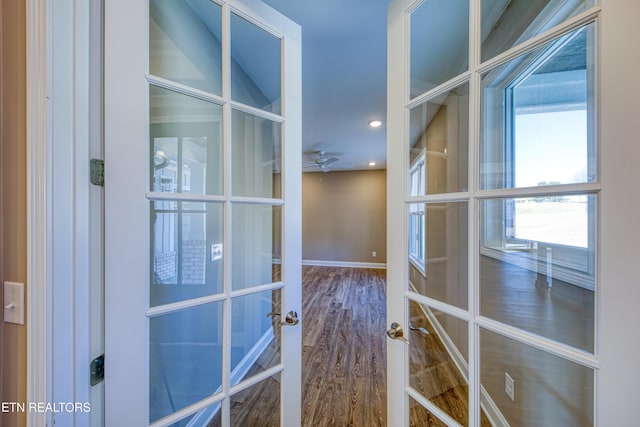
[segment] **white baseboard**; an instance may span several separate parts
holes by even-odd
[[[317,260],[303,260],[301,264],[308,266],[321,266],[340,267],[361,268],[382,269],[386,269],[387,267],[386,263],[377,263],[359,262],[339,261]]]

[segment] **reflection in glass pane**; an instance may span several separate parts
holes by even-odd
[[[596,166],[596,154],[594,138],[594,31],[593,24],[589,24],[484,74],[482,78],[482,113],[480,181],[482,189],[507,188],[590,182],[595,180]]]
[[[149,69],[151,74],[218,95],[222,95],[221,50],[221,7],[210,0],[150,0],[149,5],[150,18],[149,23]]]
[[[241,381],[259,373],[280,363],[280,324],[281,320],[280,300],[281,289],[237,297],[232,300],[231,371],[232,371],[231,384],[233,386]]]
[[[468,401],[468,327],[466,322],[420,304],[410,300],[410,320],[408,330],[410,369],[409,378],[410,386],[420,393],[463,426],[468,425],[469,408]]]
[[[281,124],[236,110],[232,111],[232,141],[233,183],[232,193],[236,196],[246,196],[272,198],[281,196]]]
[[[410,427],[447,427],[447,424],[441,421],[434,415],[428,410],[415,400],[409,396],[409,423]]]
[[[468,204],[464,202],[454,202],[450,203],[418,204],[409,204],[409,251],[410,289],[423,295],[443,301],[461,308],[467,308],[468,292],[468,255],[467,250]]]
[[[222,107],[202,100],[154,86],[149,86],[151,163],[152,167],[151,185],[152,191],[203,194],[222,194],[222,188]]]
[[[233,204],[232,212],[232,289],[235,290],[272,283],[275,268],[273,264],[280,264],[279,248],[281,247],[282,223],[273,221],[281,218],[281,207],[277,206],[253,204]]]
[[[223,269],[222,250],[223,238],[222,223],[223,219],[222,204],[216,203],[191,203],[172,201],[152,202],[151,220],[152,224],[152,280],[150,288],[150,304],[154,306],[218,293],[222,291]]]
[[[411,140],[409,149],[410,157],[409,179],[411,196],[462,191],[466,191],[468,186],[467,175],[468,171],[469,99],[469,84],[465,84],[412,109],[410,115]]]
[[[170,427],[194,427],[198,426],[215,427],[222,427],[220,414],[221,408],[220,401],[195,413],[171,425]]]
[[[525,330],[590,352],[594,352],[595,224],[595,196],[587,195],[483,200],[480,206],[481,219],[480,274],[480,311],[482,315]]]
[[[501,53],[514,46],[530,39],[552,28],[565,20],[578,14],[595,4],[594,0],[483,0],[482,5],[482,61],[485,61]]]
[[[247,426],[276,427],[280,427],[280,397],[281,393],[280,389],[281,379],[281,374],[277,374],[258,383],[231,396],[231,426]]]
[[[149,379],[150,387],[150,422],[154,421],[220,391],[222,376],[222,303],[211,303],[156,317],[150,319]]]
[[[410,57],[411,79],[410,96],[413,98],[464,72],[468,69],[469,45],[469,1],[451,1],[425,0],[418,8],[411,13]]]
[[[258,108],[278,114],[281,114],[281,39],[235,14],[231,13],[231,96],[233,100]]]
[[[486,330],[481,329],[480,341],[481,383],[508,423],[513,426],[593,426],[594,396],[594,373],[591,369]],[[505,392],[505,372],[514,380],[514,401]]]

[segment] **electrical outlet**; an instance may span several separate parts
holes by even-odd
[[[372,252],[372,257],[376,257],[377,256],[377,252],[375,251]]]
[[[514,403],[515,401],[515,383],[512,377],[506,372],[505,373],[505,392]]]

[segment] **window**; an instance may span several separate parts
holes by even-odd
[[[200,285],[205,284],[207,227],[206,220],[207,209],[203,203],[167,201],[156,201],[154,205],[154,213],[153,234],[154,238],[153,257],[154,284],[195,284]],[[158,192],[176,192],[187,193],[192,191],[203,192],[206,185],[206,166],[203,161],[206,157],[207,137],[155,137],[154,142],[153,189]]]
[[[424,204],[420,203],[409,204],[409,234],[410,238],[409,245],[409,253],[412,261],[424,274],[425,270],[425,213]],[[410,186],[410,196],[417,196],[425,194],[425,151],[423,150],[413,161],[409,172]]]
[[[592,176],[589,153],[594,150],[589,147],[587,109],[588,90],[586,57],[587,29],[583,28],[551,44],[505,91],[508,120],[507,126],[511,131],[511,138],[506,138],[505,152],[513,166],[508,172],[507,187],[528,187],[588,182]],[[508,203],[505,215],[505,236],[515,243],[536,241],[587,248],[588,239],[588,209],[586,196],[554,196],[520,199],[515,203]],[[546,215],[551,226],[540,229],[536,224],[536,218],[540,215]]]
[[[593,23],[570,32],[483,75],[483,140],[481,146],[480,186],[482,190],[524,188],[528,196],[485,200],[481,205],[483,217],[488,219],[482,224],[483,253],[522,266],[539,272],[541,263],[552,263],[556,276],[572,284],[593,288],[595,232],[595,198],[584,191],[583,185],[596,180],[595,142],[593,124],[594,84],[593,80],[594,34]]]

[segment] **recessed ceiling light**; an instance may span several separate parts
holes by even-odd
[[[370,166],[375,166],[376,164],[376,162],[372,161],[367,164]]]
[[[375,128],[380,127],[382,125],[382,121],[380,120],[372,120],[368,122],[369,126]]]

